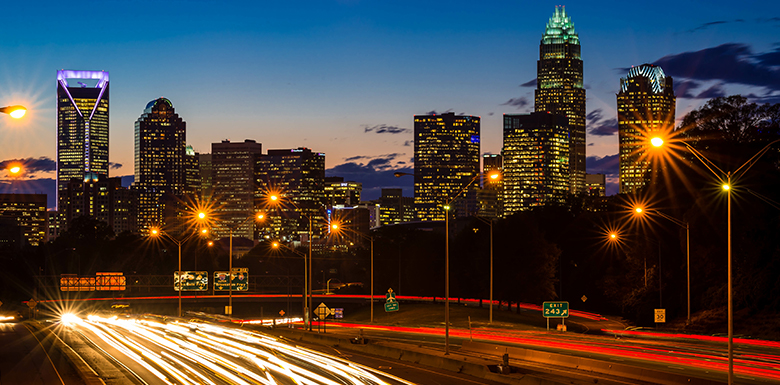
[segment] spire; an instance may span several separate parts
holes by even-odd
[[[574,26],[570,18],[566,13],[565,6],[556,6],[553,16],[549,20],[542,38],[542,44],[575,44],[579,45],[579,39],[577,34],[574,29]]]

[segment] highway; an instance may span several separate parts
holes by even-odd
[[[379,358],[344,353],[332,348],[320,349],[330,351],[325,352],[294,345],[267,335],[235,327],[227,327],[193,320],[189,321],[164,320],[158,317],[145,317],[89,316],[85,318],[69,315],[63,317],[62,326],[69,332],[77,333],[92,344],[95,349],[101,350],[121,363],[124,372],[130,374],[134,382],[150,384],[350,384],[411,384],[416,383],[400,377],[413,379],[422,383],[468,385],[490,383],[481,380],[464,378],[451,374]]]
[[[29,324],[20,322],[1,322],[0,327],[0,377],[0,384],[83,384],[82,380],[63,356],[60,350],[55,347],[56,337],[47,330],[38,330]]]

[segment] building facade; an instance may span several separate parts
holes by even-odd
[[[61,70],[57,73],[57,168],[58,196],[57,203],[59,207],[59,193],[71,179],[83,179],[88,172],[108,176],[109,162],[109,73],[104,71],[91,71]]]
[[[303,234],[308,234],[309,217],[312,221],[312,229],[315,236],[323,234],[323,228],[328,215],[323,208],[327,203],[325,191],[325,154],[314,152],[306,147],[295,149],[286,149],[268,150],[267,154],[259,158],[257,164],[256,182],[263,195],[276,194],[281,198],[278,205],[271,205],[267,202],[259,202],[258,209],[268,210],[269,221],[266,225],[266,229],[270,236],[287,240],[300,239]]]
[[[478,215],[485,218],[499,218],[503,216],[503,157],[499,154],[483,154],[482,172],[483,178],[482,189],[478,192],[477,197],[479,207],[479,211]],[[491,175],[497,172],[501,177],[495,180],[485,176]]]
[[[414,197],[404,197],[402,188],[382,188],[381,195],[378,201],[380,221],[381,225],[395,224],[397,223],[410,222],[415,220],[414,207]]]
[[[444,221],[445,215],[442,206],[450,202],[479,175],[480,159],[480,117],[450,113],[438,115],[414,115],[414,199],[417,219],[421,221]]]
[[[568,119],[569,130],[570,194],[584,194],[586,151],[586,92],[583,85],[583,65],[580,42],[571,20],[563,6],[556,6],[553,16],[549,19],[540,44],[540,58],[537,64],[537,88],[535,92],[535,112],[549,112],[564,116]]]
[[[362,191],[362,183],[358,182],[350,181],[345,182],[343,177],[326,177],[324,180],[324,189],[328,207],[342,206],[343,207],[353,207],[359,204]]]
[[[147,234],[150,227],[166,226],[164,219],[165,205],[185,193],[186,179],[186,122],[176,113],[171,101],[163,97],[148,102],[143,113],[135,123],[135,175],[133,187],[138,193],[138,224],[141,234]]]
[[[0,218],[10,218],[9,223],[13,223],[12,228],[17,228],[21,233],[21,240],[32,246],[39,246],[46,240],[47,230],[47,194],[0,194]],[[11,237],[13,238],[18,239],[18,237]]]
[[[254,217],[259,196],[258,186],[255,177],[257,162],[262,154],[262,144],[247,138],[244,142],[232,142],[225,140],[220,143],[212,143],[212,193],[211,200],[214,211],[213,216],[217,219],[214,223],[213,235],[218,238],[226,238],[230,236],[231,228],[233,237],[242,237],[255,240],[255,223],[248,219]]]
[[[650,162],[645,153],[650,138],[653,132],[670,132],[674,126],[676,109],[676,99],[673,89],[673,78],[665,75],[661,67],[649,64],[643,65],[631,68],[625,78],[621,78],[620,85],[620,91],[617,95],[618,121],[620,160],[620,194],[632,193],[646,185],[650,169]]]
[[[61,192],[61,200],[64,204],[64,210],[60,210],[61,216],[65,219],[65,223],[70,223],[75,219],[82,216],[89,216],[99,221],[107,223],[117,235],[123,232],[137,232],[137,212],[138,202],[136,192],[122,186],[121,177],[111,178],[93,173],[89,173],[82,179],[72,179],[66,184]]]
[[[504,114],[503,147],[502,151],[503,161],[504,216],[508,216],[515,212],[539,206],[565,204],[569,191],[569,154],[569,130],[566,117],[545,112],[536,112],[531,114],[511,115]]]

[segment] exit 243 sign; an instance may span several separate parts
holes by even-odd
[[[569,318],[569,303],[565,301],[547,301],[549,302],[544,302],[542,307],[543,311],[543,316],[549,318]]]

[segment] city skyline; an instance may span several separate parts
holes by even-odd
[[[37,161],[27,172],[30,179],[54,179],[56,120],[52,75],[59,69],[111,71],[110,176],[133,175],[133,124],[148,101],[164,95],[188,121],[189,143],[201,154],[223,139],[237,142],[252,138],[269,149],[307,147],[326,154],[327,174],[359,181],[361,175],[377,174],[364,190],[367,199],[378,198],[380,188],[404,187],[406,195],[411,192],[411,180],[391,179],[393,170],[411,166],[413,116],[434,111],[479,116],[482,121],[482,153],[501,153],[502,115],[532,112],[539,42],[556,4],[513,4],[501,2],[477,7],[470,3],[380,4],[345,1],[329,3],[310,3],[306,6],[198,3],[175,2],[163,5],[156,17],[137,4],[101,4],[107,18],[99,32],[86,22],[54,35],[60,8],[12,4],[8,12],[25,15],[2,26],[7,35],[22,37],[0,43],[8,59],[0,69],[0,105],[26,104],[30,114],[21,121],[0,120],[0,136],[5,144],[0,160],[32,159]],[[661,2],[658,7],[676,10],[636,22],[643,9],[641,4],[602,3],[594,5],[576,2],[565,5],[583,45],[584,83],[588,91],[586,137],[589,173],[606,160],[617,164],[616,95],[620,78],[629,67],[654,62],[675,78],[678,118],[713,96],[741,93],[758,102],[780,100],[780,52],[773,37],[780,26],[779,5],[721,3],[709,7]],[[467,47],[478,48],[465,57]]]

